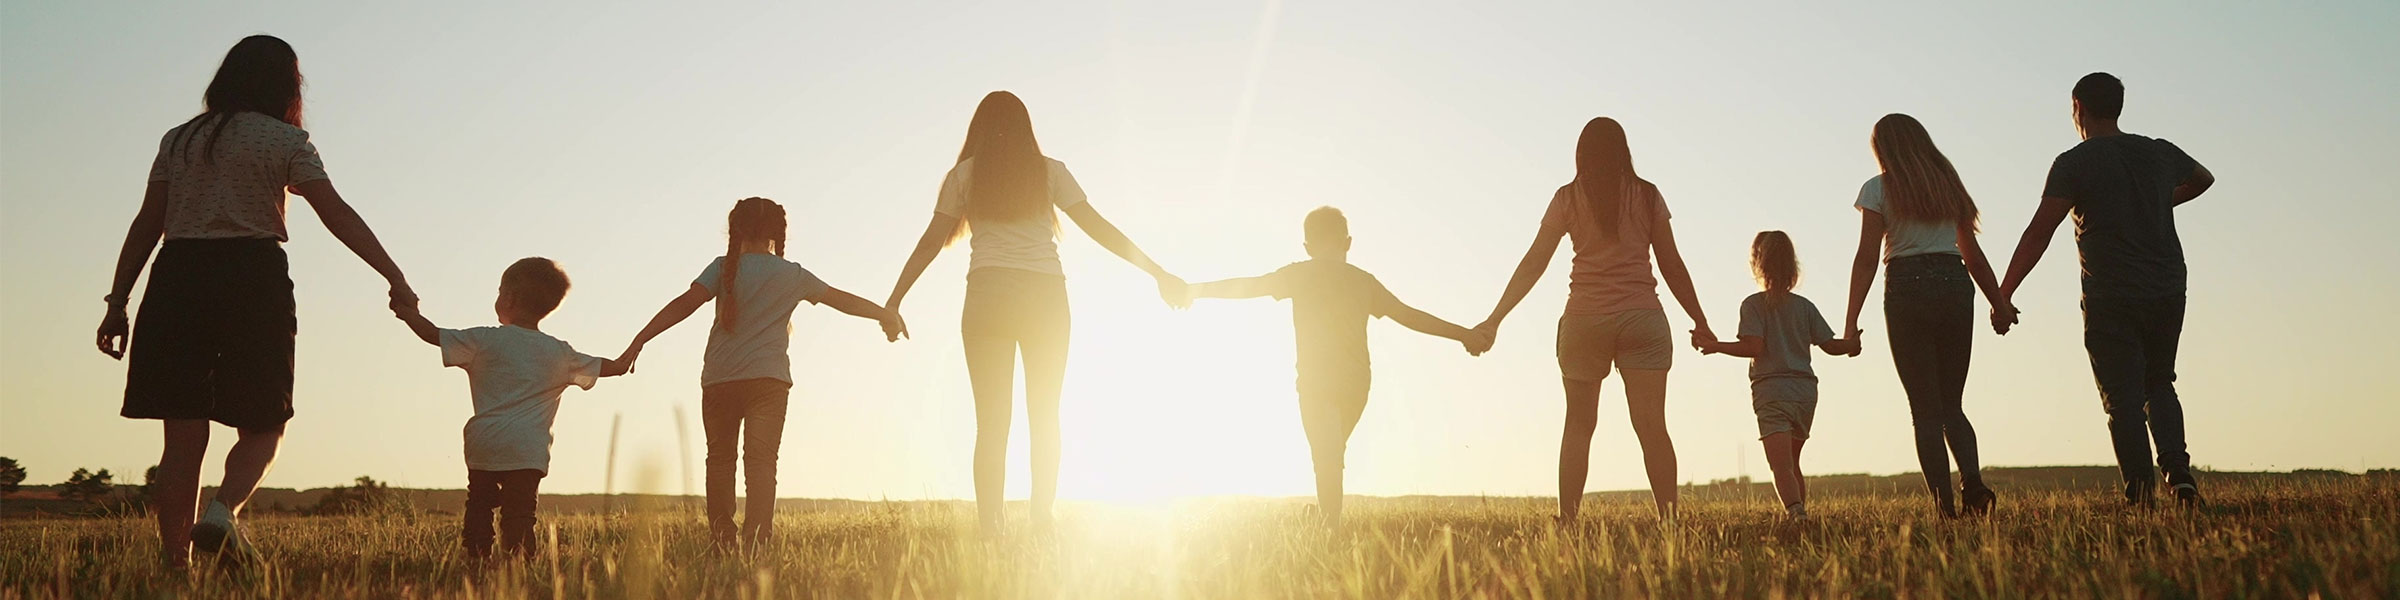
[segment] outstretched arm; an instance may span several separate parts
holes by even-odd
[[[1561,240],[1566,233],[1564,228],[1546,220],[1513,273],[1500,299],[1485,321],[1474,328],[1487,337],[1495,336],[1500,323],[1519,304],[1541,277],[1556,253]]]
[[[962,221],[957,217],[936,213],[931,218],[913,249],[884,305],[889,310],[897,313],[903,299],[933,260],[957,233]]]
[[[2005,278],[2000,287],[1999,299],[2013,306],[2013,294],[2025,278],[2041,259],[2051,241],[2059,224],[2065,219],[2073,205],[2071,200],[2059,197],[2044,197],[2024,232],[2015,250]],[[2014,315],[2004,322],[1995,314],[1995,331],[2005,334],[2009,326],[2015,323]]]
[[[1492,340],[1484,333],[1466,328],[1439,318],[1393,299],[1391,309],[1388,314],[1389,318],[1407,328],[1426,334],[1453,340],[1461,343],[1469,354],[1478,356],[1489,349]]]
[[[122,359],[130,333],[129,319],[126,314],[129,294],[163,235],[164,215],[168,182],[151,180],[147,185],[141,205],[129,227],[121,249],[110,291],[105,297],[106,311],[96,339],[98,349],[112,358]]]
[[[1163,281],[1174,277],[1152,260],[1119,229],[1095,210],[1088,201],[1063,209],[1073,222],[1096,242],[1114,254],[1154,277]]]
[[[904,327],[898,324],[900,319],[896,313],[874,303],[837,288],[828,287],[808,300],[827,306],[845,314],[874,320],[883,325],[887,333],[904,331]]]
[[[2194,199],[2206,192],[2215,182],[2213,175],[2207,168],[2195,162],[2194,171],[2172,191],[2174,204],[2178,206]]]
[[[395,311],[396,317],[409,327],[412,332],[421,340],[430,345],[440,346],[439,328],[419,312],[415,306],[409,306]]]
[[[647,342],[688,318],[701,306],[713,299],[714,295],[705,286],[694,282],[685,292],[665,305],[632,341],[624,352],[615,362],[626,363],[625,368],[630,371],[640,352]]]
[[[1860,235],[1851,273],[1846,313],[1843,330],[1845,336],[1856,337],[1858,330],[1858,321],[1868,294],[1872,288],[1873,280],[1880,265],[1881,245],[1886,234],[1886,226],[1880,213],[1861,209]]]
[[[1723,354],[1745,358],[1756,358],[1764,353],[1764,345],[1763,338],[1756,336],[1740,336],[1735,342],[1723,342],[1712,339],[1703,340],[1700,346],[1704,354]]]
[[[2017,311],[2010,299],[2002,295],[1986,255],[1980,246],[1974,221],[1970,219],[1959,222],[1956,227],[1956,244],[1972,279],[1991,305],[1992,317],[1995,323],[2004,321],[2014,324]]]
[[[632,371],[632,362],[626,360],[612,359],[602,359],[602,366],[599,377],[613,377],[623,375]]]
[[[1272,292],[1267,277],[1248,277],[1193,284],[1189,286],[1189,298],[1200,298],[1245,299],[1270,295]]]
[[[1714,339],[1707,319],[1698,300],[1686,266],[1680,255],[1669,221],[1663,217],[1655,222],[1651,235],[1653,250],[1658,262],[1658,268],[1669,290],[1694,323],[1694,339]]]
[[[402,306],[414,307],[417,300],[400,269],[390,257],[366,222],[338,193],[329,180],[320,179],[299,184],[296,189],[319,215],[320,220],[335,237],[387,280],[391,304],[396,311]]]

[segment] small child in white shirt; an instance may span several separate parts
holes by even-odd
[[[464,427],[465,457],[469,471],[463,544],[470,558],[488,557],[494,538],[492,512],[499,509],[501,547],[520,556],[531,551],[539,482],[548,471],[551,430],[562,394],[568,385],[589,389],[598,378],[625,374],[625,364],[579,353],[568,344],[539,331],[539,322],[558,306],[571,285],[565,273],[552,260],[537,257],[518,260],[503,273],[494,309],[502,325],[461,329],[441,329],[412,309],[397,314],[423,341],[440,347],[444,366],[461,368],[468,373],[475,412]]]

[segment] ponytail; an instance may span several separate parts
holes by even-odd
[[[752,197],[740,200],[728,215],[727,248],[718,277],[716,300],[718,329],[731,333],[736,323],[739,306],[738,294],[735,292],[744,246],[764,242],[771,252],[779,257],[784,255],[787,225],[784,208],[770,199]]]

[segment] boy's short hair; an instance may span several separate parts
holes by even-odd
[[[2095,118],[2113,120],[2120,117],[2124,101],[2124,88],[2122,82],[2112,75],[2104,72],[2096,72],[2084,76],[2073,88],[2072,97],[2080,103],[2085,114]]]
[[[536,318],[545,317],[559,306],[571,286],[569,278],[553,260],[540,257],[528,257],[515,262],[504,272],[501,283],[501,293],[510,297],[514,306]]]
[[[1325,206],[1313,210],[1304,218],[1304,234],[1307,240],[1321,240],[1334,241],[1350,237],[1346,216],[1337,208]]]

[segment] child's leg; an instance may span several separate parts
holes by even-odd
[[[519,557],[532,555],[539,484],[545,474],[540,470],[525,469],[502,472],[495,474],[499,482],[498,496],[500,512],[501,546],[508,553]]]
[[[494,472],[470,469],[462,538],[463,547],[469,556],[479,558],[489,555],[493,541],[493,511],[498,505],[498,479]]]
[[[1333,385],[1314,387],[1304,386],[1300,403],[1304,430],[1310,447],[1317,486],[1319,511],[1329,523],[1339,523],[1343,513],[1346,443],[1363,413],[1366,398],[1365,385]]]
[[[788,406],[789,389],[776,380],[761,380],[750,401],[744,436],[744,471],[746,494],[746,515],[742,528],[742,536],[746,542],[755,543],[764,539],[771,530],[777,495],[777,463]]]
[[[702,416],[706,448],[705,459],[705,488],[707,517],[713,539],[721,545],[732,542],[736,534],[733,519],[734,499],[734,472],[745,399],[737,397],[732,382],[704,387],[702,397]]]
[[[1799,449],[1802,441],[1788,432],[1776,432],[1765,437],[1762,441],[1780,501],[1787,509],[1804,502],[1806,498],[1805,481],[1798,467]]]

